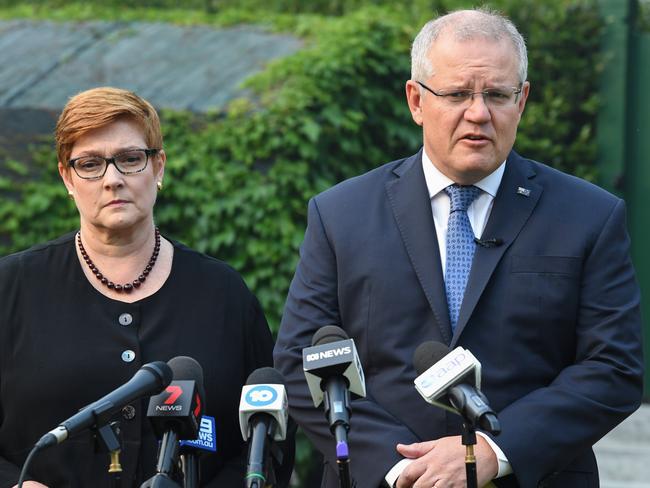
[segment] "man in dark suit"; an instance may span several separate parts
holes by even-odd
[[[623,201],[593,185],[517,155],[512,148],[530,87],[526,80],[527,60],[525,43],[512,23],[491,11],[477,10],[454,12],[427,24],[412,44],[412,79],[406,82],[406,95],[413,119],[423,130],[423,149],[411,157],[395,161],[334,187],[310,200],[307,227],[300,260],[292,282],[275,351],[275,364],[287,378],[291,412],[325,458],[323,486],[338,487],[334,443],[322,411],[313,407],[301,367],[301,350],[309,345],[314,332],[326,324],[340,325],[355,340],[366,376],[367,398],[352,401],[350,448],[352,475],[359,488],[383,485],[445,488],[465,486],[464,450],[459,435],[460,417],[427,405],[414,388],[413,352],[420,343],[432,340],[469,349],[482,364],[482,389],[499,416],[503,432],[497,438],[480,432],[476,448],[479,487],[489,482],[506,487],[598,487],[598,472],[591,446],[639,406],[642,392],[642,370],[640,298],[630,258]]]

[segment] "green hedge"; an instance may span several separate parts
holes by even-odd
[[[638,9],[636,17],[636,24],[638,29],[642,32],[650,32],[650,0],[638,0]]]
[[[303,234],[308,198],[343,179],[418,150],[422,138],[418,128],[412,123],[404,97],[404,82],[409,76],[409,47],[416,30],[429,16],[430,4],[441,10],[467,2],[419,2],[406,8],[366,7],[340,17],[307,15],[268,17],[267,21],[305,37],[306,47],[301,52],[276,62],[247,82],[252,98],[236,100],[221,113],[204,116],[167,112],[162,113],[168,159],[167,177],[156,208],[157,223],[166,234],[228,262],[241,272],[264,306],[272,327],[276,331]],[[596,86],[600,64],[597,48],[601,24],[592,2],[564,1],[545,2],[504,0],[492,3],[510,15],[523,32],[529,43],[532,91],[515,148],[524,154],[590,179],[595,177],[594,125],[597,107]],[[50,145],[35,152],[35,170],[27,175],[25,163],[11,163],[9,177],[0,177],[0,191],[12,197],[0,201],[0,255],[21,249],[77,227],[77,214],[57,176],[55,155]]]

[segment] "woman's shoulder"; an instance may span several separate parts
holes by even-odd
[[[74,252],[74,233],[70,233],[53,240],[35,245],[28,249],[11,254],[0,258],[0,295],[7,296],[11,294],[11,290],[17,290],[22,286],[31,287],[53,280],[53,276],[67,276],[66,269]]]
[[[227,282],[231,286],[238,283],[246,287],[244,280],[240,273],[227,263],[217,258],[194,249],[180,242],[169,239],[174,247],[174,261],[178,260],[178,269],[185,273],[189,273],[196,279],[201,279],[220,282]]]
[[[23,265],[37,265],[50,262],[53,257],[65,253],[69,253],[75,248],[70,244],[73,243],[76,232],[71,232],[50,241],[37,244],[25,250],[19,251],[0,258],[0,269]]]

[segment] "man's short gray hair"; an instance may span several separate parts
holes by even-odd
[[[478,38],[483,38],[496,41],[508,38],[512,43],[519,62],[518,72],[520,84],[527,80],[528,57],[524,39],[512,22],[501,14],[485,8],[472,10],[461,10],[455,11],[428,22],[417,35],[413,43],[411,53],[411,79],[417,81],[424,81],[434,74],[428,55],[432,45],[438,38],[443,31],[447,31],[458,41],[472,40]]]

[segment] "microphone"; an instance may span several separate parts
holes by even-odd
[[[200,455],[206,452],[216,452],[216,423],[214,418],[206,415],[202,415],[199,426],[198,438],[194,440],[181,440],[179,444],[179,449],[181,465],[181,470],[183,473],[183,486],[187,488],[199,486],[199,475]]]
[[[467,421],[485,431],[497,435],[502,431],[496,414],[488,404],[485,396],[480,390],[481,364],[469,351],[461,347],[456,348],[450,352],[448,347],[442,343],[430,341],[422,344],[417,348],[414,354],[414,366],[419,376],[414,381],[415,387],[422,397],[429,403],[461,415]]]
[[[491,248],[500,246],[503,244],[503,240],[500,238],[498,238],[480,239],[476,237],[474,237],[474,242],[478,245],[485,248]]]
[[[271,440],[281,441],[286,439],[288,419],[288,403],[284,379],[281,373],[270,367],[258,368],[251,373],[242,389],[239,411],[239,420],[243,441],[249,441],[245,482],[246,488],[261,488],[269,484],[275,484],[275,475],[270,462],[271,446]],[[277,453],[278,463],[282,462],[281,453]]]
[[[349,450],[347,440],[347,433],[350,427],[349,419],[351,415],[350,400],[350,392],[364,398],[366,394],[364,375],[354,342],[340,327],[329,325],[321,328],[314,334],[311,347],[303,349],[303,368],[314,405],[319,406],[324,400],[325,406],[325,413],[329,423],[330,431],[335,435],[336,443],[337,460],[345,460],[349,458]]]
[[[112,415],[131,402],[142,397],[158,393],[168,385],[172,378],[172,371],[166,363],[157,361],[142,366],[129,381],[95,402],[84,408],[77,413],[43,436],[36,444],[36,449],[42,449],[63,442],[69,437],[93,426],[102,426],[108,423]]]
[[[155,487],[180,486],[173,481],[178,477],[179,439],[194,440],[198,437],[201,415],[205,407],[204,401],[205,395],[203,385],[203,372],[199,363],[191,357],[179,356],[172,359],[168,362],[174,378],[165,391],[151,398],[148,407],[147,416],[156,435],[161,441],[156,469],[156,475],[144,483],[141,487]],[[191,479],[198,484],[198,466],[193,462],[188,464],[183,462],[192,472]]]

